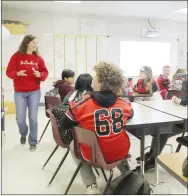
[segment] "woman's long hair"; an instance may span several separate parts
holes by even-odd
[[[26,35],[23,39],[19,47],[18,52],[22,54],[25,54],[27,51],[28,44],[35,39],[37,39],[37,37],[32,35]],[[37,47],[36,51],[33,51],[33,54],[37,56],[39,56],[39,52]]]

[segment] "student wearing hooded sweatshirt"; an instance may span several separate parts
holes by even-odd
[[[62,102],[64,98],[69,92],[73,92],[74,90],[73,84],[74,82],[75,72],[71,70],[67,69],[63,70],[63,71],[61,75],[62,79],[63,80],[59,80],[53,85],[56,89],[57,87],[61,98],[61,100]]]
[[[124,83],[124,78],[122,73],[120,69],[116,66],[105,62],[102,62],[95,66],[94,67],[94,75],[92,83],[92,87],[94,91],[88,94],[84,95],[82,99],[77,102],[75,101],[69,103],[70,108],[65,114],[63,118],[60,123],[61,131],[65,130],[70,129],[74,126],[79,126],[86,129],[86,130],[95,132],[98,138],[99,144],[100,146],[106,161],[109,163],[115,162],[123,159],[127,156],[130,148],[130,143],[129,138],[124,128],[124,127],[127,122],[133,115],[133,110],[130,102],[117,97],[122,88]],[[83,182],[86,187],[86,194],[100,194],[96,181],[96,177],[95,176],[90,165],[83,163],[80,171]],[[83,155],[87,160],[90,160],[91,156],[89,147],[81,143],[80,147]],[[78,165],[80,161],[74,155],[73,141],[70,146],[71,153],[73,158]]]

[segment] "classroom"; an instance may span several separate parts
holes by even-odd
[[[187,39],[187,1],[60,1],[2,1],[1,76],[1,195],[73,195],[77,194],[110,195],[187,195],[188,189],[188,119],[187,115],[188,105],[188,62]]]

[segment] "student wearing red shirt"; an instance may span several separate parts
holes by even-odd
[[[140,78],[137,83],[134,87],[133,89],[135,93],[136,92],[140,94],[152,94],[158,90],[158,88],[156,83],[152,76],[152,70],[151,68],[147,66],[143,66],[140,71]]]
[[[38,41],[36,37],[32,35],[26,35],[20,45],[19,49],[11,58],[8,65],[6,72],[7,76],[11,79],[13,79],[14,87],[14,95],[16,110],[16,118],[19,130],[21,136],[20,141],[21,144],[25,144],[26,140],[26,137],[28,133],[28,127],[26,123],[26,112],[28,106],[29,122],[29,127],[30,131],[28,140],[30,145],[30,151],[34,151],[36,149],[37,141],[38,124],[37,120],[38,108],[40,100],[41,93],[40,92],[40,83],[46,79],[48,75],[48,71],[46,67],[45,63],[43,59],[39,54],[38,47]]]
[[[63,70],[63,71],[61,75],[62,79],[63,80],[58,80],[54,85],[55,88],[58,88],[59,93],[61,98],[61,100],[62,102],[64,98],[69,92],[73,92],[74,90],[73,84],[74,82],[75,72],[71,70],[67,69]]]
[[[133,116],[133,112],[130,101],[123,100],[117,96],[122,88],[124,83],[124,78],[120,69],[113,65],[103,62],[101,62],[93,68],[95,72],[92,83],[92,87],[94,91],[90,93],[83,96],[82,99],[77,102],[74,101],[70,103],[69,102],[70,108],[65,114],[61,122],[60,121],[61,131],[69,129],[75,126],[79,126],[86,129],[90,131],[94,131],[97,135],[100,146],[106,161],[109,163],[124,159],[127,155],[129,151],[130,147],[130,143],[129,138],[124,127],[127,122],[127,120]],[[84,184],[87,188],[86,194],[100,194],[98,187],[96,183],[96,178],[94,174],[90,165],[83,163],[83,164],[80,170],[82,178]],[[90,160],[91,156],[88,146],[81,144],[80,148],[84,157],[88,160]],[[79,160],[75,158],[73,147],[73,141],[70,146],[73,158],[77,164],[79,164]]]
[[[158,83],[159,89],[160,91],[165,89],[168,90],[170,83],[170,81],[168,77],[170,76],[170,67],[169,65],[165,65],[163,68],[163,73],[161,74],[160,75],[157,80],[157,85]]]

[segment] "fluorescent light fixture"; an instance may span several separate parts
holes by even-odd
[[[183,14],[187,14],[187,8],[183,8],[183,9],[176,11],[175,12]]]
[[[80,3],[82,1],[73,1],[69,0],[71,1],[54,1],[57,2],[70,3]]]

